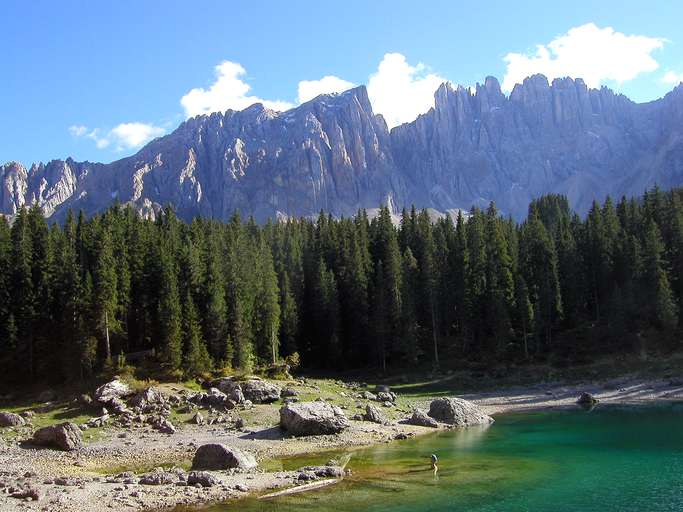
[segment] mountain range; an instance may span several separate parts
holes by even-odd
[[[321,209],[336,216],[352,215],[360,208],[372,209],[386,203],[394,212],[412,205],[444,213],[495,202],[503,213],[522,218],[531,199],[547,193],[565,194],[576,211],[585,214],[594,199],[601,201],[607,196],[638,195],[655,184],[665,189],[683,184],[683,83],[659,100],[639,104],[607,88],[589,89],[581,79],[554,79],[551,84],[542,74],[528,77],[506,97],[496,78],[490,77],[473,89],[443,83],[435,93],[435,106],[412,122],[389,129],[381,115],[374,114],[364,85],[339,94],[322,95],[286,112],[274,112],[257,103],[243,110],[198,116],[185,121],[173,132],[150,142],[134,155],[107,164],[75,161],[71,158],[35,164],[28,168],[15,161],[0,166],[0,213],[11,216],[23,205],[39,203],[48,217],[62,221],[68,209],[81,210],[88,216],[104,210],[114,201],[132,204],[142,215],[153,216],[166,204],[172,204],[180,217],[188,220],[196,216],[226,219],[237,210],[258,220],[316,215]]]

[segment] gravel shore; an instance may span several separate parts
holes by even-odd
[[[301,483],[299,471],[283,471],[275,461],[282,458],[369,445],[430,433],[436,429],[398,423],[397,419],[407,417],[412,405],[428,409],[429,400],[405,401],[391,409],[390,420],[386,425],[362,421],[351,421],[351,426],[341,434],[293,438],[286,436],[273,422],[274,413],[280,406],[276,404],[255,406],[249,426],[238,430],[226,424],[202,425],[182,423],[174,434],[164,434],[150,428],[131,429],[112,426],[105,428],[99,439],[74,452],[67,452],[29,447],[6,437],[0,438],[0,511],[58,511],[99,512],[103,509],[134,511],[169,508],[184,504],[201,504],[231,499],[293,486]],[[589,392],[602,403],[637,403],[683,399],[683,383],[672,380],[641,380],[624,378],[601,383],[578,385],[547,384],[530,387],[507,389],[499,392],[473,393],[459,396],[480,405],[489,415],[574,405],[580,392]],[[255,470],[210,472],[218,479],[214,486],[204,487],[189,485],[143,485],[138,483],[139,475],[161,466],[168,472],[175,465],[180,472],[187,471],[197,447],[207,443],[220,443],[252,453],[261,465]],[[37,494],[23,498],[11,497],[7,490],[11,485],[33,489]],[[17,438],[29,438],[32,429],[28,426],[16,429]]]

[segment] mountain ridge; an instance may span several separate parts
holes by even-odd
[[[276,112],[256,103],[241,111],[216,112],[187,119],[172,132],[149,142],[135,154],[107,164],[67,159],[34,164],[28,169],[14,160],[0,166],[0,213],[12,215],[24,204],[39,203],[46,214],[60,221],[68,209],[83,210],[88,216],[100,212],[114,201],[132,204],[142,215],[153,216],[166,204],[173,204],[181,218],[204,216],[225,219],[237,210],[260,219],[315,215],[322,209],[336,216],[350,215],[359,209],[388,204],[395,211],[413,204],[442,212],[495,202],[502,211],[520,219],[532,198],[547,193],[564,193],[578,212],[586,212],[593,200],[602,200],[607,195],[636,195],[656,183],[666,189],[683,183],[683,84],[660,99],[638,104],[608,88],[589,89],[581,79],[559,78],[549,82],[543,75],[533,75],[505,96],[496,77],[488,77],[473,90],[445,82],[436,90],[434,107],[414,120],[389,130],[382,116],[373,112],[365,85],[341,93],[321,95],[288,111]]]

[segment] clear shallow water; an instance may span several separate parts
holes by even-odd
[[[588,413],[580,409],[501,416],[489,429],[447,432],[356,451],[348,465],[355,473],[341,483],[322,490],[268,501],[248,500],[209,508],[210,512],[370,511],[375,512],[426,511],[509,512],[588,512],[592,511],[629,512],[683,512],[683,403],[643,407],[614,407],[600,406]],[[329,453],[318,460],[304,459],[283,462],[283,467],[289,468],[328,460]],[[439,472],[435,477],[429,469],[429,456],[432,452],[439,455]]]

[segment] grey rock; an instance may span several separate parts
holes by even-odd
[[[198,484],[202,487],[211,487],[220,484],[220,480],[215,476],[210,473],[203,471],[193,471],[188,474],[187,479],[187,485],[196,485]]]
[[[410,417],[405,422],[412,425],[437,428],[438,424],[436,420],[430,417],[424,412],[418,409],[415,409]]]
[[[142,475],[139,480],[139,483],[143,485],[166,485],[175,484],[179,480],[177,474],[173,472],[167,471],[155,471]]]
[[[13,413],[5,412],[0,412],[0,427],[13,427],[22,426],[26,424],[25,419],[21,415]]]
[[[377,401],[382,402],[391,402],[391,403],[395,402],[395,401],[397,397],[395,393],[388,391],[384,392],[381,392],[377,393],[376,398]]]
[[[89,428],[97,428],[102,427],[107,424],[110,418],[108,414],[97,417],[91,418],[85,425]]]
[[[10,493],[10,497],[18,499],[22,499],[36,501],[40,500],[41,496],[40,492],[37,488],[29,487],[23,488]]]
[[[230,409],[234,408],[235,404],[225,393],[216,388],[212,387],[205,393],[201,392],[193,395],[188,398],[191,403],[211,407],[216,407]]]
[[[495,421],[483,412],[480,407],[473,403],[459,398],[439,398],[431,402],[428,415],[438,421],[460,427],[468,427],[478,425],[487,425]]]
[[[103,405],[114,407],[114,410],[118,410],[125,407],[125,403],[123,403],[122,399],[133,394],[133,392],[129,386],[124,382],[118,379],[115,379],[97,388],[94,394],[94,399]]]
[[[367,421],[380,424],[384,424],[387,423],[386,417],[380,411],[377,407],[371,404],[367,404],[363,418]]]
[[[236,404],[241,404],[244,402],[245,398],[240,384],[231,377],[225,377],[214,381],[213,381],[212,385],[217,388],[227,396],[230,400]]]
[[[583,405],[594,405],[596,404],[600,401],[597,399],[591,394],[587,392],[582,392],[577,401],[578,404]]]
[[[328,434],[336,434],[341,432],[350,426],[349,420],[346,417],[341,409],[324,402],[319,402],[308,402],[289,404],[284,405],[280,410],[280,425],[282,429],[295,436],[321,435]]]
[[[83,447],[83,440],[81,431],[78,426],[70,422],[66,422],[60,424],[48,426],[40,429],[34,433],[32,440],[33,444],[51,447],[66,451],[72,451]]]
[[[145,390],[138,393],[130,400],[130,404],[141,412],[146,413],[157,409],[166,404],[166,399],[163,393],[158,389],[154,387],[150,387]]]
[[[193,470],[220,470],[236,468],[241,469],[250,469],[257,466],[256,461],[252,455],[241,450],[221,444],[216,443],[203,445],[198,448],[193,458],[192,467]]]
[[[327,465],[323,466],[308,466],[299,469],[298,480],[314,480],[318,478],[340,478],[344,476],[344,470],[341,466],[333,465]]]
[[[169,421],[165,419],[160,419],[153,424],[153,427],[158,431],[162,433],[169,434],[174,434],[176,431],[176,427]]]
[[[274,402],[280,399],[281,393],[281,388],[274,384],[260,380],[253,379],[242,383],[241,387],[245,398],[253,403],[261,403],[265,404]]]

